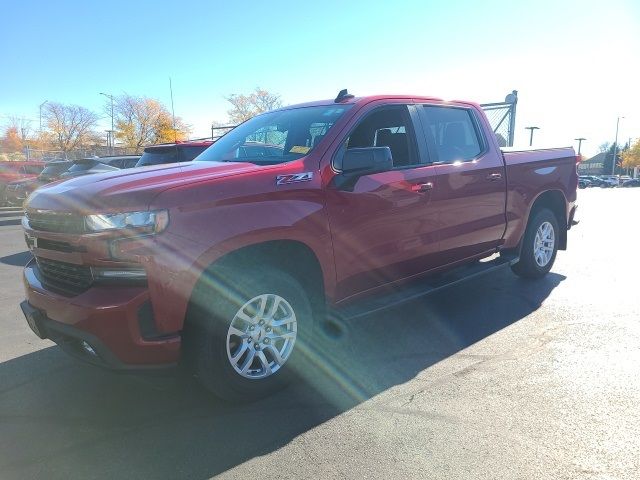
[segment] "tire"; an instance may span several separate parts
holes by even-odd
[[[206,389],[224,400],[247,402],[263,398],[286,386],[305,369],[305,344],[311,335],[313,326],[313,314],[311,304],[304,290],[296,280],[284,272],[271,268],[248,272],[244,269],[218,268],[208,272],[195,293],[194,307],[190,313],[184,336],[185,353],[197,378]],[[277,310],[270,321],[267,314],[260,317],[259,311],[264,302],[266,314],[279,301]],[[279,322],[291,318],[296,320],[279,327],[269,326],[271,321]],[[264,326],[258,323],[246,321],[247,317],[255,316],[264,320]],[[276,360],[276,350],[282,362],[281,367]],[[239,330],[231,330],[231,324]],[[275,338],[281,334],[287,338]],[[287,348],[286,340],[292,341]],[[243,338],[235,334],[242,333]],[[239,355],[234,363],[235,355]]]
[[[533,279],[542,277],[548,273],[553,265],[557,254],[558,242],[560,235],[558,220],[552,211],[546,208],[543,208],[534,212],[528,223],[524,236],[519,261],[511,267],[513,272],[520,277]],[[549,225],[552,230],[553,240],[553,244],[550,251],[543,252],[536,246],[540,244],[536,235],[541,229],[549,228]],[[547,238],[544,244],[548,248],[550,243]]]

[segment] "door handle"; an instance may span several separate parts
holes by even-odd
[[[411,191],[413,192],[420,193],[424,193],[429,191],[433,189],[433,183],[431,182],[426,182],[428,183],[415,184],[411,186]]]
[[[502,178],[502,174],[500,173],[491,173],[493,174],[488,174],[486,178],[490,181],[496,181],[501,179]]]

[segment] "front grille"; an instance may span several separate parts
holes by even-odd
[[[29,225],[32,229],[36,230],[60,233],[64,233],[79,234],[85,232],[85,224],[83,216],[69,213],[56,212],[50,211],[27,211],[25,214]]]
[[[41,277],[42,282],[49,287],[70,294],[77,294],[81,293],[89,288],[93,282],[93,278],[90,266],[72,264],[48,259],[41,257],[35,257]]]

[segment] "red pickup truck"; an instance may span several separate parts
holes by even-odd
[[[27,242],[34,256],[23,272],[27,299],[21,305],[30,326],[41,338],[50,338],[70,353],[91,363],[121,370],[141,370],[187,364],[208,389],[225,398],[250,399],[266,395],[300,373],[314,375],[324,321],[367,314],[497,268],[510,266],[517,275],[536,279],[550,271],[558,249],[564,250],[576,210],[577,158],[572,148],[502,152],[481,108],[475,103],[410,96],[379,96],[355,98],[343,91],[336,99],[292,106],[259,115],[232,130],[191,162],[132,169],[71,180],[39,188],[29,199],[23,223]]]

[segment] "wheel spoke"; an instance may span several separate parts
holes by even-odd
[[[262,365],[264,369],[265,373],[265,375],[269,375],[273,372],[266,357],[263,351],[257,351],[256,355],[259,361]]]
[[[262,295],[259,300],[260,304],[259,303],[259,308],[254,317],[254,321],[257,320],[262,319],[264,316],[265,311],[267,303],[268,297],[267,295]]]
[[[268,319],[273,319],[273,318],[277,312],[281,302],[281,297],[274,297],[271,307],[270,306],[268,313],[264,316]]]
[[[236,353],[236,354],[231,357],[231,361],[236,365],[237,365],[240,359],[249,347],[248,343],[244,341],[243,341],[241,345],[241,346]]]
[[[281,366],[284,362],[282,357],[280,353],[277,348],[276,349],[273,345],[269,345],[265,348],[268,348],[272,355],[276,364]]]
[[[285,317],[281,319],[277,320],[273,320],[270,322],[271,326],[275,328],[284,326],[296,321],[295,316],[291,314],[290,314]]]
[[[274,331],[266,336],[268,338],[273,341],[281,339],[292,339],[296,337],[296,332],[294,331]]]
[[[241,308],[236,315],[236,317],[247,323],[251,324],[255,323],[255,319],[246,314]]]
[[[229,334],[237,336],[243,339],[250,337],[247,333],[231,325],[229,328]]]
[[[252,348],[251,347],[248,351],[247,357],[242,367],[241,368],[241,373],[246,374],[248,370],[251,366],[255,357],[256,353],[254,349]]]

